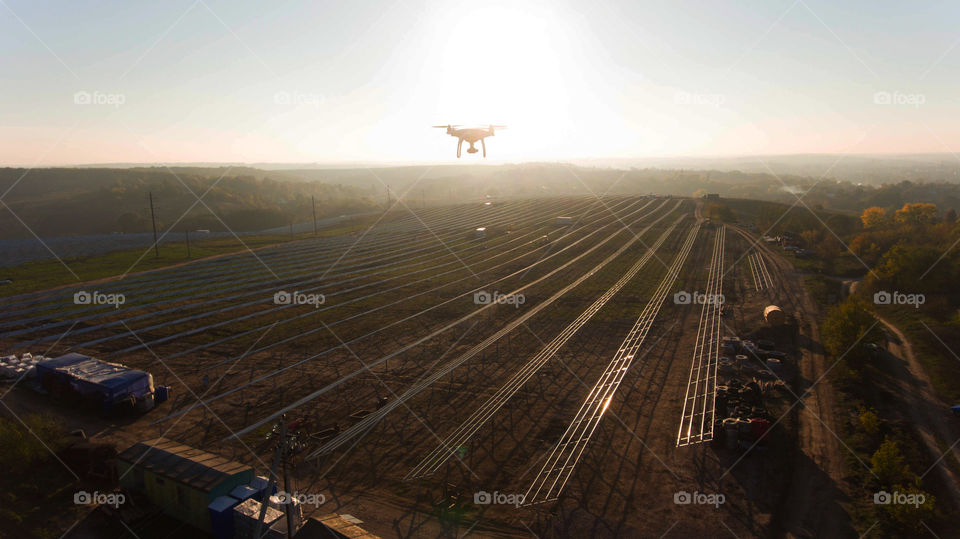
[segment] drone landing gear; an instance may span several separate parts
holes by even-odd
[[[470,147],[467,149],[467,153],[472,154],[478,153],[480,150],[475,147],[475,141],[468,141]],[[461,156],[462,145],[465,139],[459,139],[457,147],[457,157],[460,158]],[[483,156],[486,157],[486,150],[485,143],[484,139],[480,139],[481,144],[483,152]]]

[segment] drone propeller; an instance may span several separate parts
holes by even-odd
[[[431,126],[434,128],[447,128],[460,127],[460,125],[451,125],[447,124],[449,125],[437,125]]]

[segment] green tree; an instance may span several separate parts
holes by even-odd
[[[900,209],[895,212],[895,220],[901,224],[916,225],[931,224],[936,222],[937,214],[937,208],[935,204],[927,203],[907,203]]]
[[[871,468],[873,472],[879,479],[881,486],[887,488],[896,485],[909,484],[915,482],[916,478],[907,465],[898,443],[887,437],[871,457]]]
[[[915,501],[913,505],[906,503],[892,503],[888,505],[881,505],[886,516],[896,528],[906,531],[922,531],[922,522],[935,517],[935,496],[914,486],[893,485],[891,492],[896,492],[903,499]]]
[[[813,249],[820,241],[822,237],[821,231],[814,229],[806,230],[800,233],[800,236],[803,241],[805,246],[809,249]]]
[[[877,435],[879,433],[880,425],[880,420],[877,414],[872,410],[866,409],[862,409],[858,417],[861,427],[867,435],[872,437]]]
[[[944,257],[944,248],[927,245],[917,245],[923,238],[919,238],[890,247],[873,270],[878,280],[874,278],[874,274],[867,276],[873,285],[890,289],[920,293],[937,293],[952,288],[954,281],[952,256]]]
[[[876,319],[863,299],[857,296],[852,297],[832,308],[825,318],[821,328],[823,344],[827,351],[836,359],[843,359],[856,368],[864,363],[869,356],[868,352],[860,345],[877,339],[880,333],[876,326]]]

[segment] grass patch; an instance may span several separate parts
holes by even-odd
[[[799,271],[844,277],[855,278],[863,277],[868,271],[866,267],[852,254],[848,252],[828,260],[820,258],[815,255],[808,258],[800,258],[787,251],[783,251],[783,254]]]
[[[804,281],[807,289],[819,307],[825,311],[827,307],[836,303],[840,300],[842,291],[842,283],[836,280],[821,275],[805,276]]]
[[[910,312],[906,309],[892,307],[876,306],[879,314],[896,325],[907,337],[917,358],[930,378],[935,390],[941,398],[951,404],[960,403],[960,364],[954,356],[955,350],[960,350],[954,345],[956,329],[950,327],[944,328],[942,323],[923,315],[922,312]],[[934,333],[926,328],[925,323]]]
[[[166,243],[160,246],[158,258],[152,248],[143,248],[124,250],[90,256],[63,258],[63,263],[55,259],[32,262],[4,269],[2,275],[6,278],[12,279],[13,283],[0,286],[0,297],[8,296],[111,277],[129,273],[158,269],[212,256],[235,253],[288,242],[313,238],[313,233],[294,235],[261,235],[241,237],[242,243],[234,237],[199,240],[191,237],[189,259],[185,242]],[[363,216],[352,219],[349,224],[319,231],[318,237],[329,237],[363,231],[373,223],[377,216]]]
[[[61,423],[52,416],[44,414],[31,414],[22,418],[26,427],[17,420],[0,417],[0,465],[4,470],[0,477],[0,530],[0,534],[21,537],[59,537],[62,532],[62,525],[63,515],[83,511],[82,507],[73,504],[73,494],[79,489],[76,480],[61,463],[56,460],[51,452],[62,450],[65,431]]]

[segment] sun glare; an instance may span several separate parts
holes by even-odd
[[[486,5],[449,13],[435,42],[440,46],[440,54],[432,72],[442,74],[437,83],[436,118],[466,123],[505,123],[513,129],[509,134],[517,150],[536,148],[538,143],[533,133],[557,132],[569,122],[568,114],[571,104],[569,78],[574,75],[575,67],[564,62],[571,57],[568,43],[564,42],[564,26],[555,13],[546,9],[534,12],[507,5]]]

